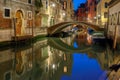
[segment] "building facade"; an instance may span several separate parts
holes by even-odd
[[[63,4],[64,6],[63,1],[59,0],[41,0],[41,4],[42,6],[36,9],[37,12],[35,16],[35,24],[36,28],[34,30],[35,35],[40,35],[45,33],[46,35],[47,33],[46,29],[51,26],[61,22],[64,22],[66,18],[66,13],[64,9],[63,8]]]
[[[100,24],[102,28],[103,26],[103,29],[105,25],[106,26],[107,25],[108,17],[108,3],[111,1],[109,0],[99,0],[97,3],[97,16],[96,14],[97,23],[99,26]]]
[[[64,21],[73,21],[74,17],[73,2],[73,0],[60,0],[63,1],[63,9],[65,10],[66,14],[66,20]]]
[[[96,0],[87,0],[88,2],[88,20],[87,18],[88,22],[96,23]]]
[[[120,8],[119,10],[120,6],[120,0],[111,0],[109,7],[109,15],[108,26],[108,30],[107,28],[108,32],[108,38],[112,39],[113,41],[113,48],[116,48],[116,44],[119,44],[120,42],[120,34],[119,36],[120,32]]]
[[[96,7],[97,3],[96,5],[96,0],[88,0],[84,3],[80,4],[80,5],[77,11],[77,20],[80,21],[85,21],[93,23],[96,23]]]
[[[27,36],[28,35],[35,36],[45,34],[47,34],[47,30],[46,29],[51,26],[65,21],[72,21],[73,19],[74,12],[73,11],[73,4],[72,0],[0,0],[0,22],[1,20],[0,27],[0,42],[3,41],[9,41],[17,37]]]
[[[0,27],[0,41],[6,41],[11,40],[11,37],[14,36],[20,36],[29,35],[27,34],[31,35],[33,34],[31,28],[32,30],[33,25],[34,26],[33,22],[34,18],[34,0],[21,0],[23,1],[19,0],[1,0],[0,3],[0,22],[1,20]]]
[[[77,20],[80,21],[87,21],[87,2],[85,3],[80,4],[80,5],[77,11]]]

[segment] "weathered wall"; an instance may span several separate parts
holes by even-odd
[[[120,42],[119,38],[120,40],[120,34],[119,36],[120,32],[120,8],[119,10],[120,6],[120,1],[116,1],[118,2],[116,3],[115,4],[110,6],[109,11],[109,17],[108,30],[108,36],[112,38],[113,40],[116,34],[117,37],[117,42]]]

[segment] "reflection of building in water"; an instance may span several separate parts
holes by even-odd
[[[114,52],[111,50],[110,49],[107,45],[107,48],[102,52],[96,52],[95,56],[96,54],[96,58],[100,64],[101,68],[106,71],[108,76],[108,80],[119,80],[120,78],[120,66],[118,69],[118,67],[120,64],[120,53],[119,55],[120,52],[116,51]],[[113,65],[117,66],[112,68],[114,69],[110,69],[111,65],[112,67]],[[117,71],[114,70],[117,69]]]
[[[48,57],[48,49],[47,40],[44,40],[37,42],[31,46],[32,47],[24,50],[19,50],[15,53],[16,55],[15,63],[16,61],[14,78],[16,80],[21,80],[19,79],[24,80],[38,80],[41,76],[43,69],[44,65],[45,65],[44,63],[45,61]]]
[[[72,54],[66,53],[64,55],[64,65],[63,70],[64,74],[66,74],[70,75],[72,68]]]
[[[35,66],[39,64],[41,65],[41,63],[45,58],[48,53],[45,52],[48,51],[47,48],[47,40],[43,40],[45,41],[41,41],[41,43],[39,42],[35,44],[32,46],[29,45],[29,47],[27,46],[25,46],[17,48],[11,50],[11,49],[0,51],[0,80],[38,80],[36,79],[35,79],[35,75],[37,72],[35,71],[40,71],[41,73],[41,70],[38,65],[38,67]],[[35,69],[34,70],[34,71],[31,70]],[[40,75],[39,77],[41,77]]]
[[[79,34],[76,36],[76,40],[79,47],[83,47],[89,43],[85,43],[87,42],[87,34],[85,33],[83,34]]]
[[[61,38],[61,40],[65,43],[69,45],[73,45],[72,44],[76,35],[74,34],[73,34],[70,36],[65,38]]]
[[[13,64],[12,71],[12,79],[11,80],[21,80],[22,79],[23,80],[29,78],[29,76],[26,76],[31,74],[30,70],[31,71],[33,67],[33,53],[32,55],[33,51],[33,47],[29,45],[30,46],[18,47],[18,46],[11,51],[14,53],[14,60],[12,64]],[[24,78],[24,79],[21,78],[25,77]],[[11,79],[7,79],[9,80]]]
[[[41,40],[43,41],[36,42],[34,45],[34,50],[35,56],[38,61],[40,60],[40,61],[48,57],[48,49],[47,40]]]
[[[71,54],[63,54],[66,53],[62,51],[49,46],[48,47],[48,56],[45,60],[40,62],[40,66],[43,71],[40,78],[38,79],[43,80],[55,80],[53,79],[57,80],[60,79],[61,75],[64,74],[69,74],[71,69],[70,70],[72,63]],[[65,68],[66,68],[66,72],[64,73]],[[64,59],[64,58],[66,58],[65,62]]]
[[[13,50],[9,50],[11,49],[0,51],[0,80],[58,80],[60,79],[62,75],[70,75],[72,66],[72,54],[70,54],[49,46],[48,44],[47,46],[47,40],[43,40],[38,42],[26,48],[24,47],[26,46]],[[114,70],[110,71],[109,67],[110,67],[115,64],[120,64],[120,54],[116,50],[114,54],[108,47],[105,51],[100,52],[92,53],[92,51],[89,53],[88,54],[90,57],[95,58],[99,61],[103,69],[108,71],[108,80],[112,80],[115,79],[120,80],[117,78],[120,78],[119,76],[120,74],[120,69],[119,69],[115,72]]]
[[[32,62],[32,56],[33,58],[32,54],[32,50],[34,49],[30,48],[27,48],[29,49],[15,51],[15,64],[14,62],[15,66],[15,74],[16,76],[20,76],[26,73],[26,72],[31,70],[33,65]]]
[[[0,80],[8,80],[8,76],[9,78],[9,80],[11,79],[12,80],[12,75],[13,63],[14,55],[9,48],[8,50],[6,50],[0,51]]]
[[[60,62],[60,66],[59,67],[55,72],[55,73],[50,80],[58,80],[62,77],[60,76],[66,75],[70,75],[71,74],[72,66],[72,55],[68,53],[64,53],[62,56],[62,61]]]
[[[92,39],[91,35],[87,34],[87,40],[88,44],[92,44]]]
[[[56,75],[56,71],[59,69],[60,66],[62,61],[63,52],[57,49],[53,48],[49,46],[48,48],[48,55],[49,57],[44,61],[44,66],[41,67],[44,69],[44,72],[43,75],[42,75],[43,77],[41,78],[41,80],[47,79],[46,80],[53,80],[53,79],[51,79],[52,78],[54,77],[54,75]],[[49,79],[50,78],[50,79]]]
[[[117,51],[111,54],[113,62],[112,60],[110,64],[109,63],[109,68],[110,70],[108,74],[109,75],[108,78],[110,80],[120,80],[120,52]]]

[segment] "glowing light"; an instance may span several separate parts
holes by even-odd
[[[94,19],[97,19],[97,17],[94,17]]]
[[[52,68],[55,69],[55,64],[54,65],[53,63]]]
[[[67,14],[63,13],[63,17],[64,16]]]
[[[55,7],[55,4],[53,2],[52,7]]]
[[[101,15],[98,15],[99,18]]]
[[[64,71],[66,74],[67,70],[67,66],[64,66]]]

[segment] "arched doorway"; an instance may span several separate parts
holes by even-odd
[[[24,25],[23,27],[24,23],[24,18],[22,10],[17,10],[16,15],[15,13],[16,23],[15,22],[16,29],[15,27],[16,31],[15,29],[16,35],[17,36],[22,36],[24,33]]]

